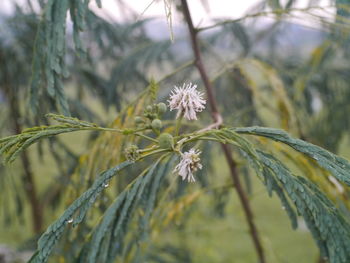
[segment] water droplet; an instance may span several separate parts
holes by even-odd
[[[109,185],[109,183],[105,183],[103,184],[104,188],[107,188]]]
[[[66,222],[70,224],[73,223],[73,218],[70,219]]]
[[[286,210],[286,207],[284,206],[281,207],[283,208],[281,209]]]

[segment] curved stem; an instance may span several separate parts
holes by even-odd
[[[221,144],[226,160],[228,164],[233,182],[237,193],[245,214],[248,224],[251,236],[259,259],[259,263],[266,263],[263,247],[260,240],[259,234],[256,227],[254,221],[254,217],[250,205],[249,201],[241,183],[238,173],[237,169],[237,165],[235,161],[232,157],[232,153],[228,145]],[[195,65],[199,72],[205,87],[209,103],[211,110],[214,123],[219,123],[223,120],[218,110],[217,103],[214,94],[214,90],[208,76],[203,63],[197,37],[199,30],[194,27],[193,24],[190,12],[188,7],[187,0],[181,0],[181,5],[183,10],[184,17],[188,26],[189,31],[192,45],[193,52],[195,57]]]

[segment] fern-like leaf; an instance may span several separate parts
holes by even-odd
[[[38,242],[38,250],[30,260],[31,263],[42,263],[47,261],[48,257],[51,253],[54,246],[57,242],[61,236],[67,224],[71,223],[75,226],[82,222],[88,210],[94,203],[98,195],[101,193],[112,177],[116,176],[121,170],[132,164],[130,161],[126,161],[102,173],[95,181],[92,186],[69,206],[60,217],[54,223],[49,226],[45,232],[40,238]]]
[[[85,49],[78,34],[85,29],[85,17],[88,10],[88,5],[89,1],[81,0],[48,0],[44,7],[42,19],[39,25],[35,42],[33,65],[33,76],[30,90],[31,100],[31,105],[34,111],[37,111],[39,104],[40,94],[45,94],[54,99],[58,107],[65,115],[69,115],[69,111],[68,102],[63,88],[62,77],[68,77],[68,71],[65,63],[66,45],[66,20],[68,11],[70,11],[70,15],[73,22],[73,38],[76,49],[81,56],[85,54]]]
[[[132,218],[136,208],[145,209],[144,213],[139,210],[144,216],[141,217],[141,232],[136,235],[139,241],[143,236],[143,232],[148,224],[148,221],[154,208],[156,196],[159,189],[160,180],[167,174],[170,162],[160,163],[164,156],[161,156],[151,167],[147,169],[130,184],[125,189],[115,200],[112,204],[106,211],[101,221],[94,230],[90,241],[85,244],[79,259],[85,262],[114,262],[116,256],[121,254],[124,246],[124,239],[127,232],[126,229]]]
[[[262,136],[287,144],[296,150],[314,158],[321,166],[329,171],[340,180],[344,182],[348,182],[349,176],[348,162],[344,159],[333,154],[319,147],[301,140],[292,138],[289,134],[283,131],[274,129],[257,127],[252,127],[248,128],[224,129],[210,133],[215,133],[216,137],[236,146],[243,152],[243,156],[249,160],[259,176],[263,179],[269,193],[276,192],[287,212],[293,227],[296,227],[296,214],[289,202],[288,199],[292,201],[298,213],[303,217],[319,248],[322,256],[329,258],[331,263],[345,263],[350,262],[350,249],[348,245],[350,242],[350,224],[334,205],[316,185],[304,177],[296,176],[280,161],[275,157],[270,154],[261,151],[257,149],[248,141],[237,133],[250,134]]]
[[[296,207],[298,211],[303,217],[314,238],[320,249],[322,256],[329,258],[331,263],[345,263],[350,261],[350,248],[348,244],[350,244],[350,225],[335,207],[321,191],[318,187],[303,177],[292,175],[288,168],[275,158],[269,154],[259,152],[259,156],[261,161],[265,166],[266,171],[265,176],[271,180],[276,180],[283,188]]]
[[[62,123],[61,125],[43,126],[30,128],[25,130],[20,134],[10,136],[0,139],[0,154],[5,156],[4,163],[9,163],[13,162],[20,153],[33,144],[40,140],[44,138],[49,137],[60,134],[83,130],[92,130],[101,129],[95,124],[84,121],[74,118],[64,116],[60,115],[49,114],[48,116]]]
[[[325,169],[331,173],[340,181],[345,183],[350,187],[350,162],[345,159],[338,156],[320,147],[299,139],[293,138],[287,133],[281,130],[271,128],[255,127],[249,127],[245,128],[236,128],[232,130],[242,134],[249,134],[253,135],[262,136],[288,145],[297,151],[302,153],[310,157],[316,161],[321,167]]]

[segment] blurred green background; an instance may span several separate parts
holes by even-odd
[[[199,35],[202,54],[213,84],[225,122],[237,127],[256,125],[281,128],[300,138],[325,148],[345,158],[350,159],[350,73],[349,24],[350,4],[347,0],[319,1],[274,0],[248,1],[245,5],[236,1],[203,1],[189,4],[196,23],[202,30]],[[156,1],[147,9],[148,1],[104,0],[100,9],[91,1],[86,16],[84,31],[80,32],[81,44],[76,39],[75,30],[70,15],[66,19],[65,53],[60,57],[63,67],[69,74],[55,75],[55,88],[67,94],[67,103],[72,116],[106,125],[126,125],[133,122],[134,112],[123,115],[121,111],[147,87],[152,78],[159,83],[158,101],[166,101],[171,88],[186,81],[196,82],[203,91],[201,80],[193,64],[193,57],[188,34],[177,1],[172,1],[172,10],[166,14],[162,1]],[[94,133],[81,132],[77,134],[62,135],[30,147],[22,157],[10,166],[0,165],[0,262],[23,262],[33,253],[39,235],[87,186],[97,174],[122,159],[120,151],[124,143],[115,138],[109,146],[102,144],[110,135],[102,138]],[[207,156],[211,161],[198,184],[186,186],[171,179],[175,198],[169,204],[167,221],[154,226],[145,250],[150,255],[149,262],[257,262],[243,212],[231,184],[225,161],[218,148],[210,146]],[[52,96],[41,79],[49,78],[45,69],[45,52],[40,45],[40,18],[47,1],[26,0],[0,2],[0,116],[0,137],[17,133],[33,125],[48,125],[45,113],[66,111],[62,94]],[[300,263],[319,262],[319,253],[303,220],[299,218],[299,228],[293,232],[285,212],[276,197],[269,198],[264,186],[242,162],[239,167],[252,207],[269,263],[280,262]],[[348,190],[338,191],[324,172],[319,170],[320,177],[310,179],[322,185],[336,205],[349,215],[347,207],[349,196]],[[95,222],[105,207],[126,183],[125,175],[101,200],[88,222]],[[67,233],[53,262],[66,262],[59,255],[75,237],[83,237],[91,228],[88,223],[77,232]],[[210,123],[210,114],[204,111],[200,118],[203,125]]]

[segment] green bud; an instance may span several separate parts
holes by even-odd
[[[144,119],[143,121],[142,117],[138,116],[137,115],[134,119],[134,120],[136,124],[140,124],[144,123]]]
[[[167,107],[165,103],[158,103],[157,108],[158,108],[158,112],[159,114],[163,114],[167,111]]]
[[[161,120],[157,119],[154,119],[151,124],[152,128],[152,129],[159,130],[162,128],[162,124]]]
[[[147,113],[148,112],[152,112],[153,109],[152,106],[148,105],[146,108]]]
[[[174,139],[172,135],[168,133],[163,133],[158,137],[158,141],[160,148],[165,149],[173,148],[174,144]]]

